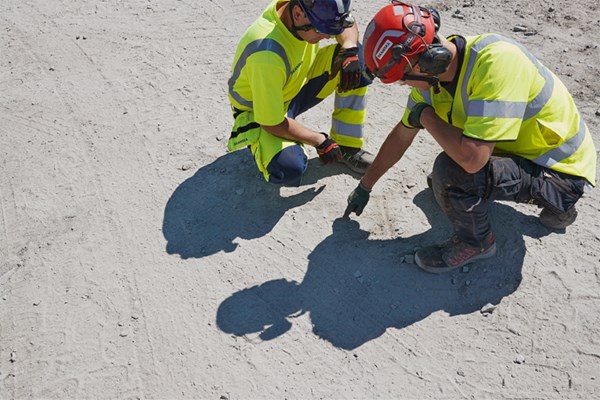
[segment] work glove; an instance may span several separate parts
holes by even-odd
[[[332,139],[328,137],[328,135],[323,132],[320,133],[326,137],[325,141],[316,147],[319,158],[324,164],[328,164],[342,159],[342,154],[341,150],[336,142]]]
[[[411,110],[408,117],[408,122],[412,127],[421,129],[424,128],[421,123],[420,120],[421,115],[424,109],[425,109],[432,106],[426,103],[417,103]]]
[[[355,212],[357,216],[360,216],[365,207],[369,200],[371,190],[367,189],[359,182],[359,184],[350,194],[347,199],[348,205],[344,213],[344,218],[346,218],[353,212]]]
[[[337,57],[340,64],[340,75],[339,92],[345,92],[357,88],[360,83],[364,68],[359,59],[358,54],[358,47],[352,47],[350,48],[340,48]]]

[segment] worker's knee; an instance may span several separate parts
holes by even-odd
[[[279,184],[287,186],[299,186],[301,183],[303,175],[307,167],[307,158],[302,148],[298,145],[293,145],[285,148],[281,151],[272,159],[267,168],[270,183]]]
[[[463,181],[465,176],[469,175],[464,169],[453,160],[444,152],[441,152],[437,157],[434,163],[433,168],[432,177],[433,185],[446,187],[458,182]]]

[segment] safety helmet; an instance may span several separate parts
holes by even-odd
[[[319,32],[330,35],[337,35],[343,32],[347,28],[353,26],[354,20],[350,14],[350,9],[352,0],[296,0],[304,12],[314,28]]]
[[[385,83],[391,83],[402,79],[407,65],[414,67],[417,56],[421,55],[418,61],[422,71],[436,75],[447,70],[451,57],[449,51],[441,46],[437,37],[440,21],[439,13],[434,9],[422,7],[393,0],[392,3],[379,10],[367,26],[363,40],[365,63],[370,73]]]

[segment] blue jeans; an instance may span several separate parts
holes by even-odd
[[[432,177],[432,186],[436,200],[453,225],[455,233],[461,239],[473,245],[480,245],[491,231],[488,209],[489,203],[495,200],[510,201],[518,203],[532,203],[558,214],[563,213],[573,207],[583,194],[586,182],[584,178],[563,174],[535,164],[528,160],[513,155],[493,156],[483,169],[473,174],[469,174],[445,153],[441,153],[435,160]]]

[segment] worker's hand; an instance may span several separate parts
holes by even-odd
[[[417,103],[411,110],[408,117],[408,122],[412,127],[421,129],[424,128],[420,121],[421,113],[422,115],[423,110],[432,106],[426,103]]]
[[[350,194],[347,199],[348,205],[344,213],[344,218],[346,218],[353,212],[355,212],[357,216],[360,216],[365,207],[369,200],[371,190],[365,188],[359,181],[359,184]]]
[[[320,132],[325,136],[325,140],[319,145],[316,148],[319,158],[324,164],[328,164],[337,161],[341,160],[342,156],[342,152],[338,145],[333,139],[329,138],[327,134]]]
[[[340,63],[340,79],[339,88],[340,92],[343,92],[354,89],[359,86],[363,71],[363,67],[358,56],[358,47],[352,47],[350,48],[340,48],[339,52],[337,56]]]

